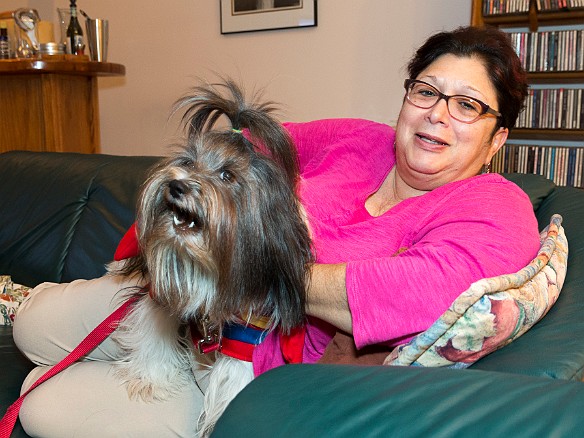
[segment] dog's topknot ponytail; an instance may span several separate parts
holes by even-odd
[[[278,163],[286,173],[290,182],[295,184],[298,174],[298,166],[294,145],[287,131],[271,114],[278,108],[272,101],[261,102],[262,93],[256,93],[250,101],[246,100],[243,90],[232,79],[223,79],[222,82],[194,87],[192,94],[184,97],[177,101],[174,108],[174,112],[185,109],[182,119],[183,125],[187,131],[189,144],[209,132],[217,133],[221,132],[232,141],[243,144],[257,153],[263,153],[268,155]],[[231,127],[223,131],[214,130],[215,123],[223,116],[228,119]]]

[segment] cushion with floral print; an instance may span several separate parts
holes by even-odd
[[[550,224],[540,233],[541,247],[536,258],[525,267],[516,273],[480,280],[474,283],[456,299],[447,311],[429,328],[406,343],[395,348],[385,360],[384,365],[466,368],[484,356],[510,343],[525,333],[547,313],[557,300],[565,279],[568,254],[568,244],[562,225],[562,217],[556,214],[552,216]]]
[[[14,283],[9,275],[0,275],[0,325],[12,326],[16,312],[16,311],[21,303],[28,295],[30,288],[25,286]]]

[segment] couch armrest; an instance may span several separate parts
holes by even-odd
[[[213,437],[313,437],[332,436],[340,438],[392,436],[407,437],[500,436],[579,436],[584,428],[584,417],[580,414],[584,401],[584,383],[474,370],[458,370],[433,368],[367,367],[332,365],[289,365],[272,370],[258,377],[235,398],[217,424]]]
[[[563,216],[563,223],[569,247],[568,268],[563,288],[557,301],[546,316],[524,335],[509,345],[487,356],[474,364],[471,368],[489,371],[504,371],[521,374],[571,380],[582,380],[584,376],[584,285],[584,206],[584,191],[571,187],[556,187],[537,203],[536,214],[541,228],[548,224],[552,215],[557,213]],[[547,191],[550,182],[535,175],[520,175],[523,189],[530,190],[530,197],[539,197],[535,194]],[[536,183],[541,180],[541,187]]]

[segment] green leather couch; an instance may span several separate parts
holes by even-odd
[[[230,405],[215,429],[214,437],[456,437],[460,436],[561,437],[584,436],[584,302],[584,190],[559,187],[541,177],[530,175],[506,175],[528,193],[534,205],[541,228],[547,225],[552,214],[561,213],[570,247],[567,277],[559,300],[544,319],[514,343],[484,358],[467,370],[327,365],[292,365],[273,370],[254,380]],[[15,282],[33,286],[43,281],[69,281],[75,278],[91,278],[101,275],[123,233],[133,221],[137,192],[149,169],[159,158],[24,152],[0,153],[0,274],[11,274]],[[32,365],[15,349],[9,327],[0,327],[0,409],[2,413],[17,398],[22,380]],[[27,437],[18,424],[13,437]]]

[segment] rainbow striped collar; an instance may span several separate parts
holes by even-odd
[[[203,334],[191,323],[191,328],[192,338],[200,353],[207,354],[214,351],[218,351],[226,355],[243,361],[252,362],[253,352],[256,346],[260,344],[265,338],[268,332],[269,319],[264,317],[250,319],[249,321],[232,322],[224,325],[221,336],[215,333],[208,333],[203,321]]]

